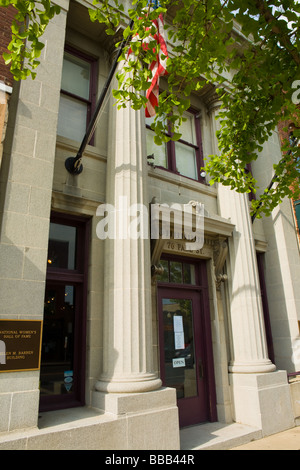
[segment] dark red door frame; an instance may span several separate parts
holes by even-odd
[[[53,212],[50,221],[55,223],[77,227],[76,253],[77,259],[76,266],[74,270],[47,267],[46,287],[65,284],[76,286],[75,323],[74,328],[76,332],[75,341],[76,346],[74,352],[74,367],[80,380],[76,385],[74,393],[69,395],[51,396],[41,396],[40,403],[40,411],[48,411],[58,409],[62,409],[77,406],[83,406],[85,401],[86,340],[87,299],[88,285],[88,265],[91,227],[91,219],[84,217],[71,215],[63,213],[57,213]]]
[[[165,259],[194,264],[196,267],[196,283],[199,285],[192,285],[165,283],[158,283],[158,301],[159,323],[160,358],[162,377],[161,377],[164,382],[164,348],[161,346],[164,344],[161,310],[161,299],[171,294],[171,292],[174,298],[185,297],[189,298],[189,293],[199,293],[200,302],[199,309],[201,324],[201,336],[200,341],[203,345],[202,356],[205,381],[207,404],[207,420],[212,422],[217,421],[216,398],[216,392],[214,370],[211,324],[209,305],[207,270],[207,265],[205,260],[191,260],[191,258],[177,257],[167,255],[162,258]],[[197,376],[199,377],[198,363],[197,365]],[[188,397],[183,400],[190,400]]]

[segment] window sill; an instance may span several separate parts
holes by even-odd
[[[179,174],[177,174],[163,168],[153,167],[149,165],[148,170],[148,174],[150,177],[165,181],[174,184],[179,185],[184,188],[207,194],[214,197],[217,197],[217,189],[213,186],[211,186],[206,183],[202,183],[201,181],[197,181]]]
[[[68,150],[68,152],[71,152],[75,157],[80,147],[81,142],[75,141],[65,137],[58,135],[57,134],[56,143],[57,147],[61,149]],[[85,156],[102,160],[106,162],[107,158],[106,159],[106,155],[101,154],[99,149],[94,146],[88,144],[84,152]]]

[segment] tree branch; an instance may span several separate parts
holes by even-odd
[[[296,64],[300,66],[300,57],[296,49],[292,43],[287,32],[284,32],[280,26],[276,18],[269,9],[264,0],[256,0],[255,4],[261,16],[264,17],[266,22],[271,26],[272,32],[278,36],[279,41],[286,49],[291,55]]]

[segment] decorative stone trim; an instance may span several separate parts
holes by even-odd
[[[162,238],[152,240],[151,247],[151,270],[152,284],[156,284],[156,276],[160,274],[162,268],[159,263],[162,253],[170,253],[193,257],[193,258],[212,259],[214,264],[216,289],[220,291],[221,283],[227,281],[227,275],[222,272],[228,252],[227,238],[231,236],[235,226],[227,220],[215,215],[210,217],[207,212],[204,218],[204,242],[202,248],[194,250],[190,250],[186,249],[186,240],[174,238],[174,233],[176,233],[176,226],[171,225],[170,230],[170,239],[167,240]],[[191,226],[187,228],[192,230],[195,228]],[[175,213],[173,219],[177,221]]]

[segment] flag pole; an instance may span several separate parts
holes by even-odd
[[[103,103],[110,85],[118,64],[118,61],[125,46],[128,40],[124,38],[121,43],[118,51],[108,76],[92,117],[78,151],[75,157],[68,157],[65,161],[65,167],[69,173],[74,175],[78,175],[83,171],[83,166],[81,162],[84,151],[92,136],[95,130],[94,126],[96,122]],[[132,19],[129,26],[131,30],[134,22]]]

